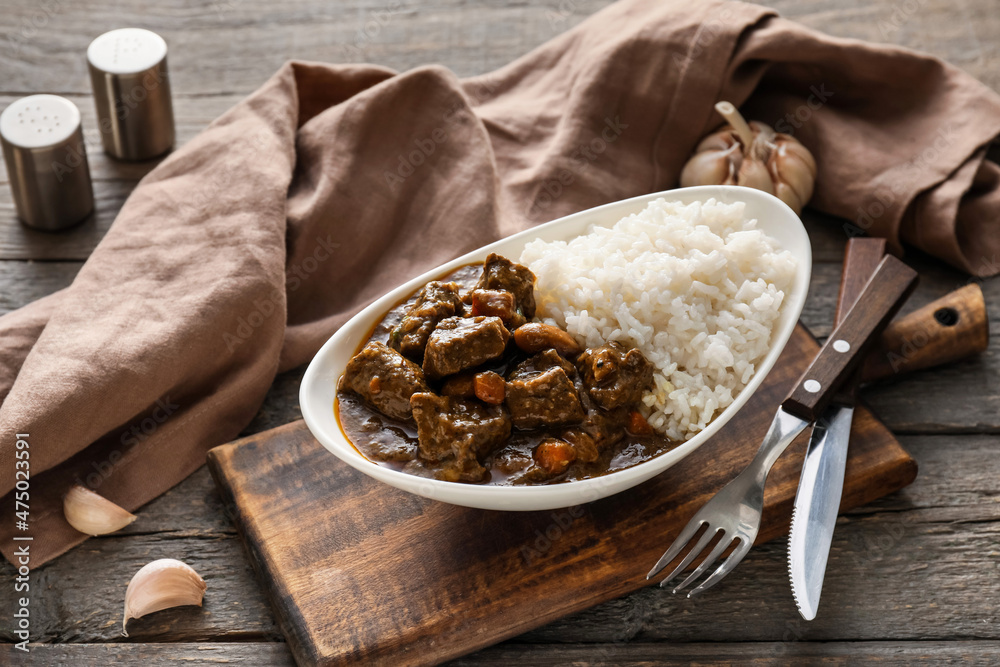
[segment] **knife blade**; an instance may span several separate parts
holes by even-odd
[[[833,534],[842,495],[850,432],[853,418],[856,388],[861,375],[857,372],[849,379],[824,413],[814,425],[806,453],[794,504],[788,546],[788,564],[792,593],[801,616],[806,620],[813,620],[817,613]],[[848,242],[834,325],[841,323],[857,300],[885,253],[885,239],[855,238]]]

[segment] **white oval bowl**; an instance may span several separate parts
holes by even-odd
[[[546,223],[480,248],[411,280],[378,299],[339,329],[320,349],[305,372],[300,388],[300,406],[305,422],[316,439],[333,454],[356,469],[376,479],[419,496],[458,505],[484,509],[525,511],[553,509],[577,505],[618,493],[643,482],[676,464],[711,438],[740,410],[771,370],[792,333],[805,302],[811,274],[811,249],[809,238],[798,216],[777,198],[757,190],[735,186],[700,186],[649,194],[593,208]],[[781,247],[792,252],[798,262],[794,285],[783,301],[780,317],[772,334],[771,348],[754,375],[735,401],[713,420],[708,427],[681,445],[641,464],[591,479],[539,486],[496,486],[469,484],[423,478],[381,466],[363,457],[344,435],[333,410],[337,383],[349,361],[374,327],[389,310],[427,283],[472,262],[481,262],[493,252],[516,260],[527,242],[540,238],[547,241],[567,240],[588,232],[591,225],[611,226],[625,216],[639,212],[658,197],[687,204],[712,198],[724,203],[745,202],[747,218],[757,218],[759,228],[778,241]]]

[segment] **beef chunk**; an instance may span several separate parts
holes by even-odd
[[[609,410],[605,410],[593,405],[588,411],[582,423],[566,430],[561,433],[560,437],[573,445],[577,455],[577,459],[583,462],[588,463],[596,461],[603,451],[620,441],[624,436],[629,417],[629,410],[625,407],[620,407]]]
[[[653,366],[638,349],[629,349],[618,343],[613,341],[599,347],[586,350],[578,357],[576,362],[583,381],[591,398],[602,408],[609,409],[635,404],[640,401],[643,394],[652,384]]]
[[[430,393],[415,393],[410,400],[413,414],[418,430],[418,454],[423,460],[442,464],[438,476],[448,481],[480,481],[485,473],[485,468],[479,462],[507,439],[512,431],[510,418],[501,406],[486,406],[474,401],[452,397],[440,397]]]
[[[491,470],[495,473],[508,476],[513,476],[523,472],[533,464],[532,449],[524,443],[511,440],[504,447],[495,453],[491,465]]]
[[[436,379],[457,373],[465,369],[472,368],[502,356],[511,335],[498,317],[477,316],[468,318],[456,317],[446,318],[439,323],[428,339],[423,360],[423,370],[428,378]]]
[[[513,262],[497,254],[490,254],[484,263],[483,273],[475,289],[496,290],[502,290],[512,293],[523,316],[528,320],[535,316],[535,303],[533,291],[535,276],[528,268]]]
[[[565,359],[554,349],[551,348],[533,355],[516,366],[512,375],[538,373],[543,372],[552,368],[562,368],[570,378],[576,378],[576,369],[573,364]]]
[[[459,295],[460,286],[454,282],[444,283],[435,281],[429,283],[422,289],[414,303],[397,326],[392,330],[389,340],[390,346],[409,358],[419,362],[423,357],[425,347],[428,339],[437,324],[444,318],[463,314],[464,308]]]
[[[441,384],[440,395],[445,396],[468,398],[475,398],[475,373],[471,371],[461,373],[450,376]]]
[[[514,425],[522,429],[528,429],[577,423],[583,419],[585,412],[572,378],[576,375],[572,365],[565,361],[553,350],[547,350],[519,364],[508,379],[504,402],[510,412]]]
[[[340,389],[352,391],[362,397],[377,410],[388,417],[404,420],[411,418],[410,398],[414,393],[430,391],[421,368],[384,344],[376,341],[371,341],[349,361],[340,382]]]
[[[526,319],[518,309],[517,301],[513,293],[503,290],[474,289],[470,295],[472,315],[483,315],[500,317],[506,327],[512,330],[526,323]]]

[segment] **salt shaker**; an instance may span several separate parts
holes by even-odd
[[[0,113],[0,139],[10,185],[18,217],[28,226],[47,231],[65,229],[83,220],[93,209],[94,203],[92,185],[83,136],[79,109],[71,101],[57,95],[39,94],[18,99]]]
[[[150,31],[137,28],[122,28],[105,33],[96,38],[88,47],[87,56],[98,119],[98,124],[104,149],[109,155],[122,160],[145,160],[159,156],[171,149],[175,140],[175,130],[167,62],[167,46],[162,37]]]

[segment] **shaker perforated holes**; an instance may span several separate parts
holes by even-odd
[[[80,115],[76,106],[64,98],[53,95],[33,95],[14,101],[0,115],[0,132],[6,141],[16,146],[29,149],[49,146],[63,142],[73,135],[80,123]]]
[[[113,74],[125,74],[141,72],[157,65],[167,55],[167,46],[162,37],[150,31],[137,28],[122,28],[105,33],[96,38],[89,46],[87,52],[88,61],[95,67],[105,72]]]

